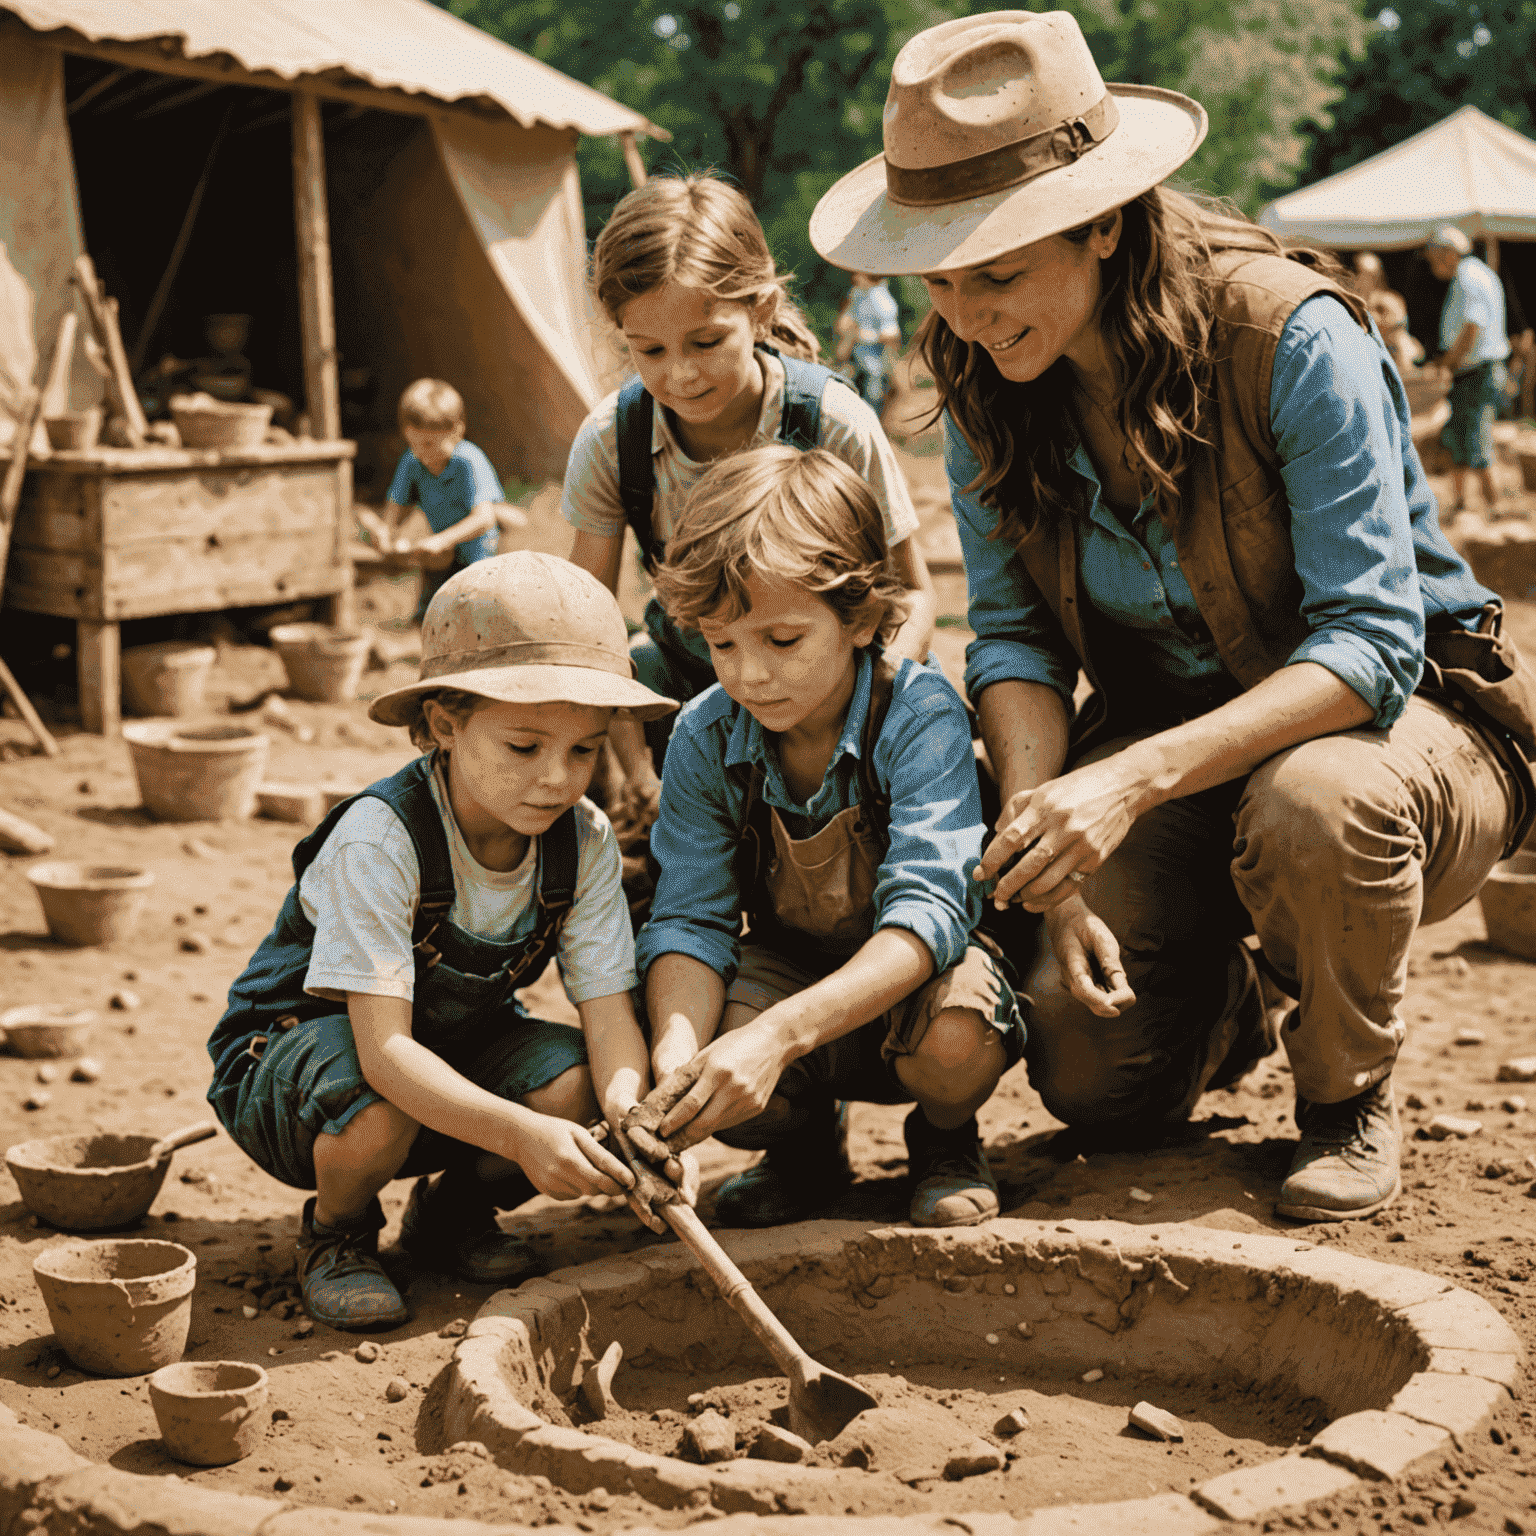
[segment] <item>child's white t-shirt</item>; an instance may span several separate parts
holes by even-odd
[[[415,970],[410,934],[421,889],[420,869],[412,839],[400,817],[381,799],[366,796],[347,810],[299,882],[300,905],[316,932],[304,989],[310,994],[342,1000],[348,992],[413,999]],[[621,883],[621,860],[612,826],[602,811],[584,798],[574,806],[579,864],[574,904],[558,938],[557,957],[566,993],[575,1004],[627,991],[637,984],[630,916]],[[533,932],[536,904],[537,849],[534,839],[518,868],[505,872],[489,870],[473,857],[452,814],[439,767],[430,778],[433,800],[446,832],[456,893],[448,921],[478,937],[504,944]]]
[[[883,515],[888,546],[893,548],[910,537],[919,525],[907,483],[876,414],[856,391],[829,379],[822,394],[818,445],[847,462],[871,488]],[[562,513],[574,528],[601,537],[622,536],[625,525],[619,475],[617,433],[617,390],[593,409],[581,426],[571,448],[563,488]],[[690,458],[678,443],[660,406],[653,406],[652,449],[654,471],[653,532],[663,543],[671,536],[675,515],[710,464]],[[757,430],[750,446],[777,441],[782,419],[785,374],[782,364],[770,354],[759,354],[765,387]]]

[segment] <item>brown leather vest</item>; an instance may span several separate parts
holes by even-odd
[[[1367,323],[1363,301],[1309,266],[1280,256],[1228,251],[1212,263],[1221,278],[1210,342],[1214,362],[1210,396],[1199,430],[1210,442],[1196,449],[1170,526],[1183,572],[1228,673],[1244,691],[1280,668],[1308,632],[1299,612],[1303,594],[1290,539],[1290,513],[1269,418],[1271,378],[1277,342],[1292,313],[1306,298],[1325,292],[1341,300],[1364,327]],[[1042,518],[1017,547],[1020,557],[1060,624],[1097,692],[1074,726],[1075,747],[1116,712],[1116,665],[1095,628],[1079,578],[1077,530],[1072,518]]]

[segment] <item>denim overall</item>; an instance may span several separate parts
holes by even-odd
[[[417,760],[338,805],[293,851],[295,881],[271,930],[229,992],[229,1005],[208,1043],[216,1067],[208,1099],[232,1138],[270,1174],[298,1188],[314,1188],[313,1149],[316,1134],[337,1134],[364,1108],[381,1098],[361,1074],[345,1006],[303,991],[316,931],[300,906],[298,882],[351,804],[365,795],[381,799],[397,813],[412,838],[421,872],[421,895],[411,933],[416,966],[411,1035],[474,1082],[508,1098],[519,1098],[586,1060],[581,1030],[532,1018],[512,996],[513,989],[539,977],[574,901],[578,857],[573,811],[565,812],[538,841],[537,910],[532,934],[510,942],[493,942],[465,931],[447,919],[456,894],[446,834],[430,785],[435,754]],[[423,1126],[398,1177],[436,1171],[479,1151]]]

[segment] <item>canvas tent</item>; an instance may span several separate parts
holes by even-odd
[[[559,474],[575,427],[607,387],[612,355],[584,288],[585,234],[574,155],[579,134],[659,134],[642,116],[418,0],[0,0],[0,396],[30,375],[74,300],[66,279],[76,255],[87,249],[121,308],[125,339],[147,357],[196,355],[204,314],[236,311],[254,316],[249,352],[255,378],[306,405],[317,437],[357,436],[365,475],[373,440],[383,463],[393,445],[393,402],[408,379],[427,373],[450,378],[465,395],[475,436],[503,472],[530,479]],[[99,384],[79,357],[69,386],[75,407],[99,397]],[[172,265],[177,275],[156,318],[153,298]]]
[[[1259,220],[1284,238],[1337,248],[1391,250],[1423,245],[1434,229],[1453,223],[1474,239],[1536,240],[1536,143],[1468,105],[1413,137],[1323,181],[1281,197],[1264,209]]]

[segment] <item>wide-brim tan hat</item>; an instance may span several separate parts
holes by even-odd
[[[392,726],[409,724],[418,696],[445,688],[464,690],[500,702],[532,705],[566,703],[626,711],[642,722],[664,717],[680,706],[635,680],[629,655],[627,631],[616,600],[600,582],[570,561],[528,550],[475,562],[446,582],[430,603],[423,622],[420,679],[381,695],[369,706],[369,718]]]
[[[1188,160],[1206,136],[1209,119],[1199,103],[1174,91],[1141,85],[1105,84],[1072,14],[1001,11],[970,16],[928,29],[908,41],[895,60],[884,116],[884,152],[841,178],[819,201],[810,222],[810,241],[821,256],[840,269],[887,274],[916,274],[971,267],[1095,219],[1159,184]]]

